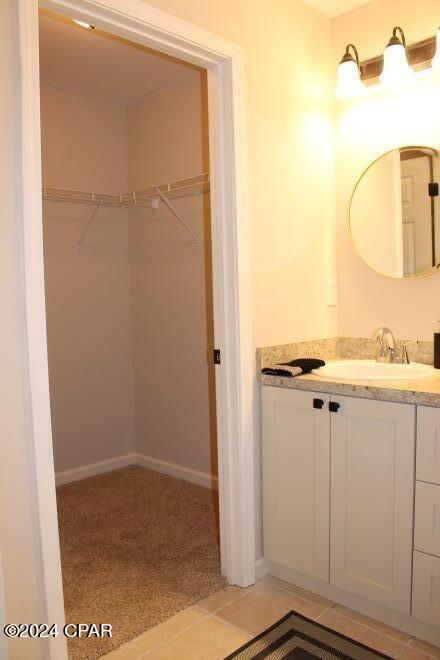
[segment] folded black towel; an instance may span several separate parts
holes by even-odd
[[[287,363],[281,363],[282,366],[297,367],[301,369],[303,374],[309,373],[313,370],[323,366],[325,366],[325,362],[320,359],[306,358],[298,358],[300,359],[295,359]]]
[[[325,366],[325,361],[318,359],[305,358],[301,359],[296,359],[286,363],[277,364],[271,367],[266,367],[262,369],[262,374],[284,377],[292,377],[303,374],[309,373],[314,369]]]
[[[292,372],[285,369],[273,367],[262,368],[262,373],[266,375],[278,376],[283,377],[293,377],[294,375]],[[299,370],[297,374],[298,376],[301,372]]]

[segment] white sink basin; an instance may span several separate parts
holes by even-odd
[[[440,373],[431,366],[417,363],[403,364],[397,364],[379,363],[372,360],[335,360],[333,361],[328,361],[325,366],[319,368],[312,371],[312,374],[328,379],[347,380],[407,380],[431,376]]]

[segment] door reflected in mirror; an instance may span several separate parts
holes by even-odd
[[[388,152],[371,164],[360,178],[353,193],[350,208],[350,222],[351,234],[359,255],[373,269],[384,275],[396,278],[413,278],[435,273],[440,267],[440,205],[439,192],[440,170],[439,151],[433,148],[407,146]]]

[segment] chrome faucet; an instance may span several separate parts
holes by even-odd
[[[386,327],[379,327],[373,334],[372,339],[379,342],[376,354],[376,362],[381,362],[394,363],[395,359],[395,349],[396,349],[394,336],[391,330]]]

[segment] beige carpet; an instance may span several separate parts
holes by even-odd
[[[85,639],[69,641],[69,658],[93,660],[225,585],[220,575],[217,503],[211,490],[135,466],[130,467],[59,487],[57,493],[66,618],[67,622],[112,623],[114,637],[110,640]]]

